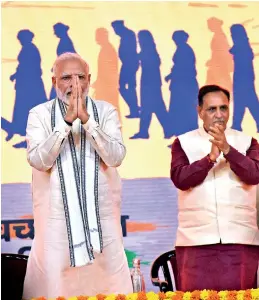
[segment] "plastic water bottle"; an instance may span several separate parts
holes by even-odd
[[[141,292],[141,291],[145,292],[145,286],[144,277],[140,269],[140,259],[136,258],[134,258],[133,261],[133,267],[131,271],[131,276],[133,288],[133,291],[134,293]]]

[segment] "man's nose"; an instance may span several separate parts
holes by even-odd
[[[222,117],[222,113],[219,107],[216,111],[216,116],[217,118],[221,118]]]

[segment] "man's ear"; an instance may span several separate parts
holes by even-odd
[[[52,78],[52,84],[54,88],[56,85],[56,77],[54,75]]]
[[[202,108],[201,106],[197,105],[197,107],[196,108],[199,116],[202,120],[203,115]]]

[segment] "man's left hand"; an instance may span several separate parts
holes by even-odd
[[[79,81],[78,77],[77,76],[76,85],[77,83],[78,95],[78,117],[81,121],[83,125],[84,124],[88,121],[90,116],[89,115],[87,111],[86,99],[83,99],[82,94],[82,90]]]
[[[212,126],[210,127],[208,133],[215,139],[210,139],[210,143],[211,142],[217,146],[225,155],[229,152],[230,148],[230,146],[227,141],[225,135],[223,126],[219,125],[220,124],[215,124],[215,126]]]

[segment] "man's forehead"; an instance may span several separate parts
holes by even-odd
[[[88,73],[88,68],[87,64],[82,61],[74,59],[72,61],[72,59],[70,60],[65,60],[60,62],[57,68],[60,73],[63,73],[70,74],[77,73],[75,74],[81,73],[85,74]]]
[[[68,71],[65,71],[61,72],[62,77],[63,76],[70,75],[84,75],[87,73],[82,71],[76,72],[78,71],[74,71],[66,72]]]
[[[214,106],[229,105],[229,101],[227,97],[223,92],[219,91],[220,92],[211,92],[205,95],[204,98],[204,104],[207,106]]]

